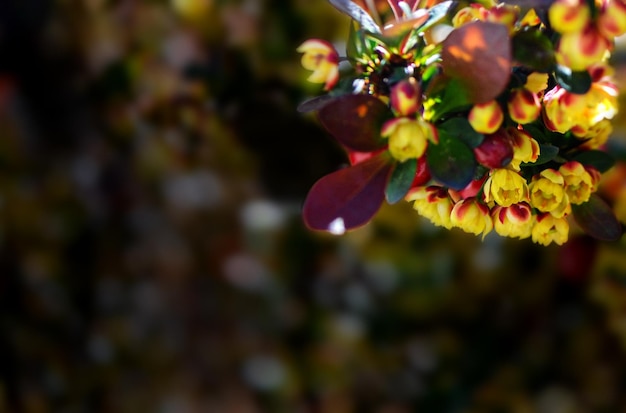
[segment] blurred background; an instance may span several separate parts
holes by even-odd
[[[302,201],[315,180],[347,163],[345,155],[310,115],[296,113],[298,103],[322,90],[308,83],[296,47],[311,36],[336,41],[340,51],[349,21],[323,0],[4,0],[0,2],[0,412],[315,413],[502,412],[531,413],[626,412],[626,240],[601,244],[573,229],[569,244],[547,248],[490,235],[484,240],[461,232],[440,230],[417,216],[407,204],[383,208],[374,222],[343,237],[312,233],[303,227],[299,213]],[[608,176],[601,192],[626,222],[626,167],[618,164]],[[612,150],[623,158],[626,127],[623,114],[617,121]],[[614,55],[618,78],[626,85],[626,56],[622,50]]]

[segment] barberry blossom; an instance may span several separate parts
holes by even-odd
[[[622,0],[603,0],[597,23],[599,31],[606,37],[610,39],[611,38],[619,36],[626,33],[626,1]]]
[[[325,83],[324,90],[330,90],[336,84],[339,79],[339,68],[338,70],[339,57],[338,53],[330,43],[326,41],[317,39],[310,39],[301,44],[296,50],[304,54],[301,61],[302,65],[305,69],[313,71],[307,80],[313,83]]]
[[[553,169],[545,169],[539,174],[533,177],[529,186],[530,196],[530,202],[532,206],[543,212],[548,212],[559,218],[564,216],[569,212],[570,204],[564,186],[565,182],[563,176],[557,171]]]
[[[398,83],[392,88],[390,96],[390,101],[392,109],[400,116],[410,116],[415,114],[421,107],[421,93],[419,85],[415,79],[412,77],[407,80],[404,80]]]
[[[468,118],[469,122],[473,129],[480,133],[486,133],[488,134],[493,133],[498,130],[502,123],[504,118],[502,109],[497,101],[493,100],[488,102],[474,105],[470,111]]]
[[[425,186],[417,187],[411,190],[406,197],[407,201],[414,202],[413,207],[420,215],[430,220],[434,225],[444,227],[450,230],[453,226],[450,217],[454,204],[448,194],[448,189],[432,185],[434,186]]]
[[[517,172],[510,169],[503,168],[492,170],[484,186],[485,201],[489,203],[493,201],[498,205],[507,207],[528,200],[528,187],[525,179]]]
[[[578,32],[582,31],[590,22],[591,14],[590,10],[585,0],[556,0],[551,6],[548,11],[548,15],[551,27],[556,31],[562,34]]]
[[[403,117],[401,118],[395,118],[386,122],[381,131],[381,136],[389,139],[389,151],[394,158],[402,162],[414,158],[420,158],[424,153],[427,147],[429,140],[436,143],[436,130],[427,122],[421,118],[414,119]]]
[[[576,205],[584,203],[588,201],[593,191],[594,184],[594,180],[592,176],[581,163],[574,161],[570,161],[560,166],[559,171],[563,178],[564,179],[565,191],[569,199],[569,202]]]
[[[558,245],[562,245],[567,241],[569,233],[569,225],[566,218],[557,218],[548,213],[537,215],[535,224],[532,229],[531,233],[533,242],[538,243],[542,245],[547,246],[553,242]]]
[[[541,106],[538,95],[525,88],[519,88],[512,91],[507,103],[509,114],[512,120],[520,124],[527,124],[537,119],[541,112]]]
[[[512,140],[513,152],[513,159],[509,165],[509,167],[519,172],[522,163],[533,163],[538,159],[540,152],[540,147],[537,141],[528,133],[521,129],[509,128],[508,133]]]
[[[495,230],[499,235],[509,237],[523,239],[531,236],[531,231],[535,222],[535,217],[529,204],[523,201],[522,203],[514,204],[508,207],[497,206],[492,210],[492,214]]]
[[[482,234],[484,238],[493,228],[493,222],[490,213],[489,207],[476,201],[476,198],[468,198],[460,201],[455,204],[452,210],[450,219],[453,225],[461,229],[466,232],[476,235]]]

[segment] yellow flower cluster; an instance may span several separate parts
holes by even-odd
[[[484,236],[493,230],[501,236],[523,239],[531,237],[534,242],[547,246],[552,242],[561,245],[567,241],[569,230],[568,216],[571,212],[571,205],[585,203],[597,188],[599,174],[591,168],[586,168],[578,162],[571,161],[561,165],[558,170],[546,169],[531,178],[529,183],[515,170],[507,168],[493,169],[483,185],[482,190],[463,198],[461,193],[436,186],[419,187],[410,192],[406,199],[413,202],[414,209],[421,215],[431,220],[435,225],[447,228],[457,227],[466,232]]]

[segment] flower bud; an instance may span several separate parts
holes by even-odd
[[[493,133],[499,128],[502,123],[504,118],[502,110],[497,101],[493,100],[488,102],[474,105],[470,111],[468,118],[469,122],[473,129],[480,133]]]
[[[513,159],[509,166],[519,171],[521,163],[530,163],[534,162],[538,159],[540,152],[540,147],[537,141],[529,134],[523,130],[513,128],[509,128],[508,131],[511,137],[513,146]]]
[[[460,228],[464,231],[476,235],[483,234],[483,239],[493,228],[493,221],[491,217],[489,208],[485,205],[480,203],[474,198],[468,198],[460,201],[455,204],[452,210],[450,219],[453,225]]]
[[[503,129],[499,129],[496,133],[487,135],[484,138],[483,142],[477,147],[472,150],[478,163],[491,169],[503,168],[509,164],[513,158],[513,149],[511,139]]]
[[[327,41],[316,39],[310,39],[301,44],[296,50],[304,54],[301,61],[302,65],[305,69],[313,71],[307,80],[313,83],[325,83],[324,90],[330,90],[336,84],[339,79],[339,72],[338,68],[339,56],[333,46]]]
[[[411,189],[405,199],[410,202],[414,202],[413,207],[421,216],[430,220],[434,225],[444,227],[448,229],[452,228],[450,217],[453,206],[453,202],[450,198],[446,189],[438,186],[430,186],[424,187],[422,186]]]
[[[556,0],[550,7],[548,11],[548,16],[550,24],[555,31],[563,34],[567,33],[580,32],[583,28],[587,26],[590,21],[591,15],[589,8],[584,0]]]
[[[532,229],[531,234],[533,242],[547,246],[553,242],[560,246],[568,240],[569,226],[566,218],[557,218],[547,213],[543,214],[539,214],[536,219],[536,222]]]
[[[519,16],[519,7],[510,5],[504,3],[500,3],[495,6],[491,7],[488,12],[487,21],[502,24],[508,27],[511,34],[515,29],[515,25]]]
[[[419,109],[421,105],[421,93],[419,85],[413,76],[405,80],[401,81],[392,87],[390,98],[391,107],[399,116],[410,116],[415,114]]]
[[[519,88],[512,91],[507,104],[509,114],[512,120],[520,124],[526,124],[535,120],[539,115],[541,111],[541,105],[537,96],[537,95],[525,88]]]
[[[417,166],[416,171],[413,182],[412,181],[411,187],[415,187],[422,186],[430,180],[431,176],[427,164],[426,156],[421,156],[417,161]]]
[[[557,62],[576,71],[584,70],[596,63],[604,59],[606,53],[610,50],[611,44],[598,30],[595,25],[590,24],[581,31],[566,33],[562,35],[557,48]]]
[[[605,0],[597,21],[597,25],[600,33],[609,39],[619,36],[626,33],[626,0]]]
[[[530,237],[532,228],[534,224],[534,218],[531,207],[525,202],[521,202],[507,207],[497,206],[493,209],[492,213],[495,231],[502,236],[517,238],[522,239]]]

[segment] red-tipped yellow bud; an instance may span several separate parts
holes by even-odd
[[[421,105],[421,92],[420,87],[415,78],[411,77],[396,84],[391,90],[390,101],[392,109],[400,116],[410,116],[415,114],[419,109]]]
[[[507,103],[509,114],[512,120],[520,124],[527,124],[537,119],[541,112],[541,105],[537,95],[525,88],[519,88],[512,91],[512,92]]]
[[[610,41],[600,33],[595,25],[590,24],[581,31],[563,34],[559,42],[557,50],[557,62],[576,71],[584,70],[596,63],[603,60],[606,54],[610,49],[611,45]]]
[[[534,162],[537,160],[540,153],[540,147],[537,141],[529,134],[525,131],[513,128],[509,128],[508,131],[513,143],[513,159],[509,166],[519,171],[521,163],[527,163]]]
[[[305,69],[313,71],[307,80],[313,83],[325,83],[324,90],[330,90],[336,84],[339,79],[339,72],[338,68],[339,56],[333,46],[327,41],[316,39],[310,39],[301,44],[296,50],[304,54],[301,61],[302,65]]]
[[[460,228],[464,231],[476,235],[483,234],[483,238],[487,234],[493,229],[493,221],[491,217],[489,208],[485,205],[480,203],[474,198],[468,198],[460,201],[455,204],[452,210],[450,218],[453,225]]]
[[[503,112],[497,101],[493,100],[488,102],[474,105],[469,114],[468,119],[470,124],[476,132],[489,134],[497,131],[501,125],[504,119]]]
[[[531,236],[531,231],[535,222],[530,205],[525,202],[521,202],[507,207],[497,206],[493,209],[492,214],[495,230],[499,235],[509,237],[523,239]]]
[[[591,16],[589,8],[584,0],[556,0],[551,6],[548,11],[548,15],[551,26],[556,31],[563,34],[568,33],[579,32],[589,24]]]
[[[519,7],[505,4],[506,3],[500,3],[490,9],[487,17],[487,21],[502,24],[508,27],[511,33],[515,30],[515,25],[519,16]]]
[[[597,25],[600,32],[606,37],[610,39],[626,33],[626,0],[605,0],[601,11],[597,21]]]

